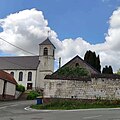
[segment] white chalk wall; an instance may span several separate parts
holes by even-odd
[[[4,94],[3,93],[4,81],[0,79],[0,95]]]
[[[44,97],[51,98],[72,98],[89,99],[99,99],[97,98],[106,99],[120,99],[120,81],[119,79],[113,80],[114,79],[98,78],[99,79],[92,78],[92,81],[85,82],[85,81],[66,80],[45,80],[44,87]]]
[[[14,77],[16,81],[18,84],[23,84],[21,85],[25,86],[26,90],[27,88],[27,83],[32,83],[33,88],[35,88],[36,80],[36,70],[4,70],[9,73],[14,72]],[[23,72],[23,81],[19,81],[19,72]],[[28,81],[28,72],[32,72],[32,81]]]
[[[16,89],[16,85],[9,82],[8,83],[7,81],[6,86],[5,94],[14,96],[15,94]]]

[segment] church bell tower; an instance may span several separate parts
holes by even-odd
[[[49,39],[48,37],[46,40],[39,44],[39,61],[40,61],[37,72],[37,79],[36,86],[41,87],[39,88],[44,88],[44,77],[47,75],[49,75],[53,73],[54,71],[54,60],[55,46],[53,45]]]

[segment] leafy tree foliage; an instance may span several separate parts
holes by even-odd
[[[120,68],[118,71],[117,69],[117,74],[120,75]]]
[[[102,71],[103,74],[113,74],[113,70],[111,66],[107,67],[109,66],[105,66]]]
[[[36,99],[36,96],[37,98],[40,94],[36,91],[30,91],[30,92],[27,97],[27,100],[32,100]]]
[[[16,89],[17,91],[24,92],[25,91],[25,87],[24,86],[20,84],[21,85],[17,84]]]
[[[100,55],[96,56],[96,53],[89,50],[89,51],[86,52],[84,56],[84,60],[93,67],[100,72],[101,70],[100,60],[99,56]]]

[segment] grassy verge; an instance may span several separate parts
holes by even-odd
[[[85,101],[86,102],[82,101],[78,101],[66,100],[62,100],[56,99],[58,100],[55,100],[51,102],[46,104],[36,105],[32,105],[31,108],[37,109],[41,109],[56,110],[66,110],[77,109],[81,109],[96,108],[116,108],[120,107],[120,100],[113,100],[115,101],[111,100],[103,100],[105,101],[100,100],[92,101],[93,102]]]

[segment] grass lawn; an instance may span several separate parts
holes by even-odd
[[[93,102],[89,101],[80,101],[76,100],[78,101],[69,100],[65,100],[61,99],[63,100],[55,99],[57,100],[53,100],[52,102],[46,104],[36,105],[31,105],[31,108],[37,109],[41,109],[56,110],[66,110],[77,109],[81,109],[96,108],[116,108],[120,107],[120,100],[101,100],[91,101]]]

